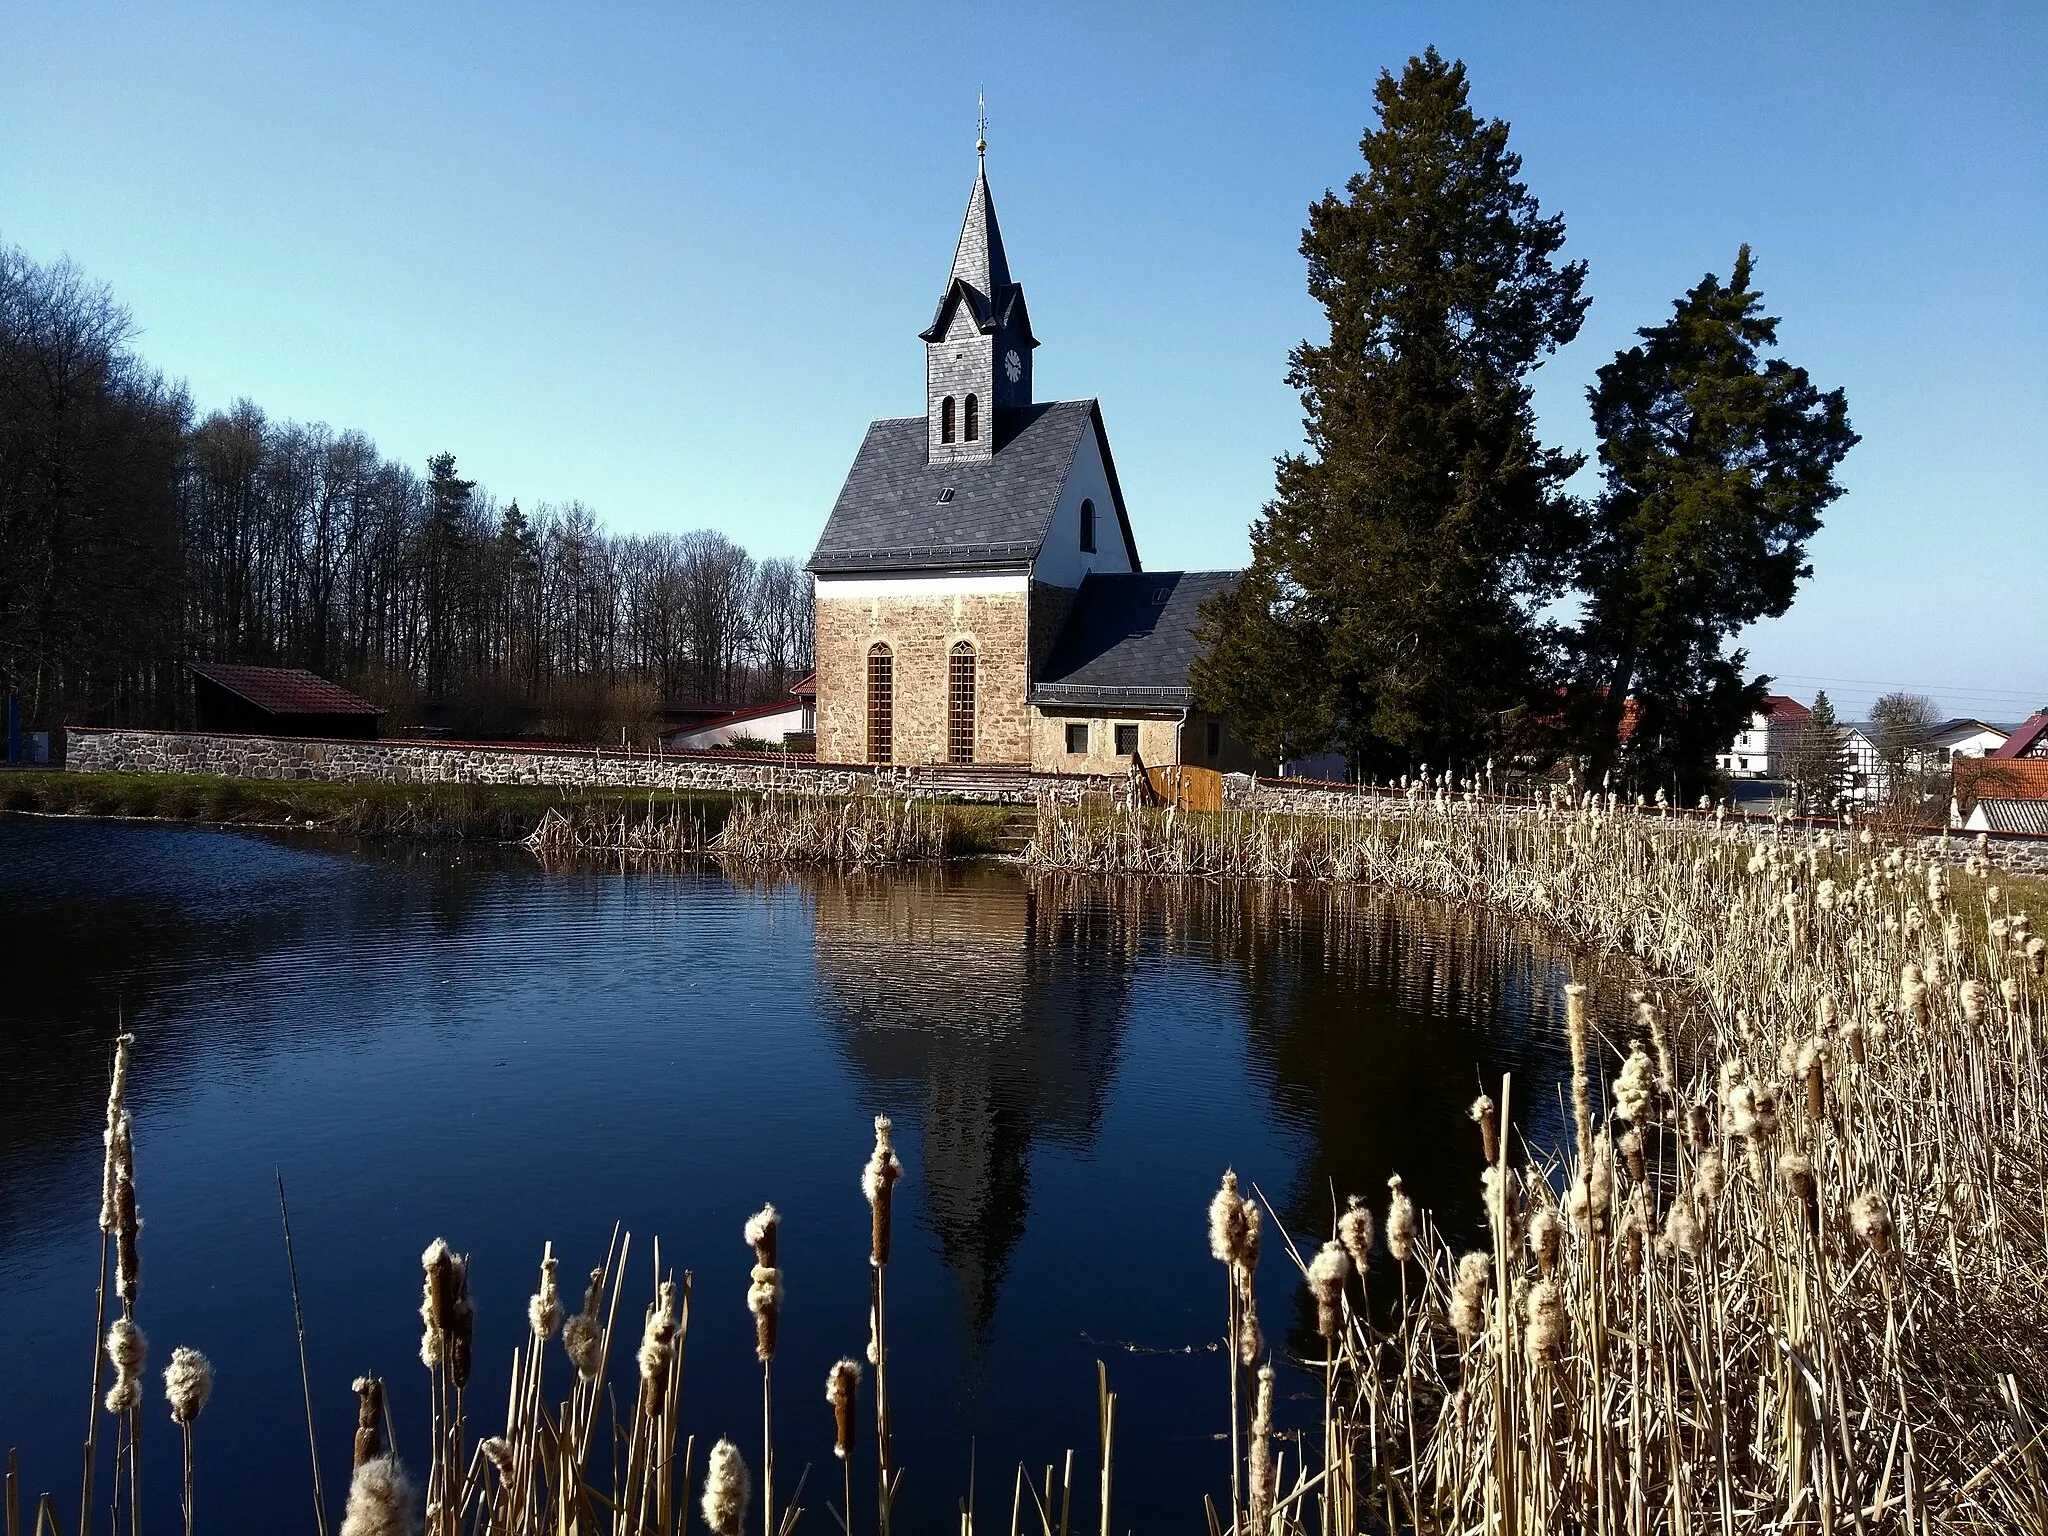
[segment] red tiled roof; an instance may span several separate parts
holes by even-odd
[[[1987,755],[1993,758],[2008,760],[2025,758],[2048,746],[2048,710],[2037,712],[2016,728],[2001,747]]]
[[[1959,758],[1954,761],[1954,784],[1957,803],[1966,816],[1978,799],[1995,798],[2013,800],[2048,800],[2048,759],[2001,760],[1993,755],[1981,758]]]
[[[385,710],[358,695],[304,669],[217,663],[190,663],[191,671],[271,714],[381,715]]]
[[[1811,713],[1810,708],[1796,699],[1782,695],[1773,694],[1766,696],[1763,712],[1773,719],[1791,720],[1807,718]]]
[[[814,670],[792,686],[790,692],[800,698],[814,698],[817,692],[816,673]]]

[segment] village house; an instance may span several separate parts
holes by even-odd
[[[1738,779],[1760,779],[1781,777],[1783,763],[1800,727],[1811,716],[1808,707],[1787,696],[1774,694],[1768,696],[1745,728],[1737,734],[1729,749],[1718,757],[1717,764],[1724,774]]]
[[[1249,769],[1256,766],[1219,718],[1194,710],[1188,683],[1200,603],[1232,582],[1236,573],[1145,571],[1097,400],[1037,401],[1032,390],[1036,338],[1022,289],[1010,269],[984,168],[978,170],[950,272],[924,331],[926,394],[923,415],[872,422],[807,565],[815,579],[816,751],[821,762],[1027,765],[1042,771],[1126,773],[1135,765]]]

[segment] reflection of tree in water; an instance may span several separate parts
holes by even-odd
[[[1620,1016],[1627,980],[1601,974],[1601,961],[1561,949],[1539,930],[1499,920],[1484,910],[1389,893],[1309,884],[1110,881],[1049,877],[1036,883],[1040,910],[1092,909],[1114,948],[1155,947],[1205,957],[1236,979],[1245,1025],[1248,1072],[1264,1085],[1282,1125],[1300,1132],[1308,1148],[1288,1189],[1266,1188],[1298,1242],[1328,1233],[1337,1202],[1358,1192],[1383,1215],[1388,1173],[1400,1171],[1411,1192],[1454,1235],[1476,1231],[1481,1221],[1478,1138],[1466,1112],[1481,1088],[1498,1097],[1502,1073],[1512,1073],[1514,1131],[1540,1146],[1558,1146],[1564,1124],[1556,1090],[1569,1071],[1562,1027],[1562,986],[1575,975],[1592,986],[1594,1025]]]
[[[1022,1233],[1028,1205],[1030,1153],[1035,1140],[1086,1148],[1096,1135],[1129,1004],[1130,956],[1104,942],[1083,915],[1045,913],[1024,883],[1002,872],[986,871],[817,881],[815,948],[824,1016],[845,1035],[847,1052],[879,1104],[922,1101],[924,1178],[928,1205],[944,1259],[959,1281],[977,1341],[988,1336],[1005,1267]]]

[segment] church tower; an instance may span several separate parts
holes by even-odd
[[[920,334],[927,348],[926,463],[988,461],[997,448],[1000,413],[1032,404],[1032,352],[1035,347],[1021,285],[1013,283],[986,177],[985,140],[977,144],[979,167],[949,277],[932,324]]]

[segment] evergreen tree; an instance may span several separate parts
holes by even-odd
[[[1204,613],[1205,654],[1193,679],[1202,707],[1222,712],[1262,757],[1341,743],[1367,774],[1391,773],[1419,762],[1472,762],[1497,746],[1544,690],[1546,641],[1536,610],[1557,591],[1578,532],[1578,509],[1560,488],[1581,461],[1537,442],[1528,379],[1537,364],[1576,334],[1585,310],[1583,263],[1558,263],[1563,221],[1540,215],[1502,122],[1482,120],[1469,108],[1466,70],[1431,50],[1376,84],[1379,123],[1361,140],[1366,170],[1312,207],[1302,242],[1311,292],[1329,314],[1328,345],[1305,342],[1292,355],[1290,381],[1302,394],[1309,452],[1279,460],[1275,497],[1252,529],[1253,561],[1243,580]]]
[[[1834,809],[1850,767],[1846,732],[1840,727],[1825,691],[1817,694],[1808,718],[1796,729],[1787,756],[1784,774],[1794,790],[1802,808],[1812,813]]]
[[[1587,609],[1577,637],[1580,667],[1580,724],[1593,783],[1614,766],[1625,700],[1634,695],[1639,713],[1627,764],[1640,783],[1676,783],[1688,797],[1705,780],[1714,757],[1761,703],[1766,679],[1743,682],[1744,652],[1724,653],[1725,643],[1746,624],[1787,610],[1799,581],[1811,574],[1805,551],[1825,509],[1841,492],[1833,471],[1858,439],[1849,426],[1843,391],[1818,391],[1804,370],[1761,353],[1776,344],[1777,319],[1763,315],[1746,244],[1726,286],[1710,273],[1674,307],[1673,317],[1601,369],[1590,397],[1605,482],[1576,571]]]
[[[424,603],[427,619],[425,679],[430,692],[447,688],[454,661],[459,622],[456,606],[461,589],[462,560],[468,527],[468,515],[475,482],[456,477],[456,456],[444,452],[429,459],[427,519],[421,546]]]

